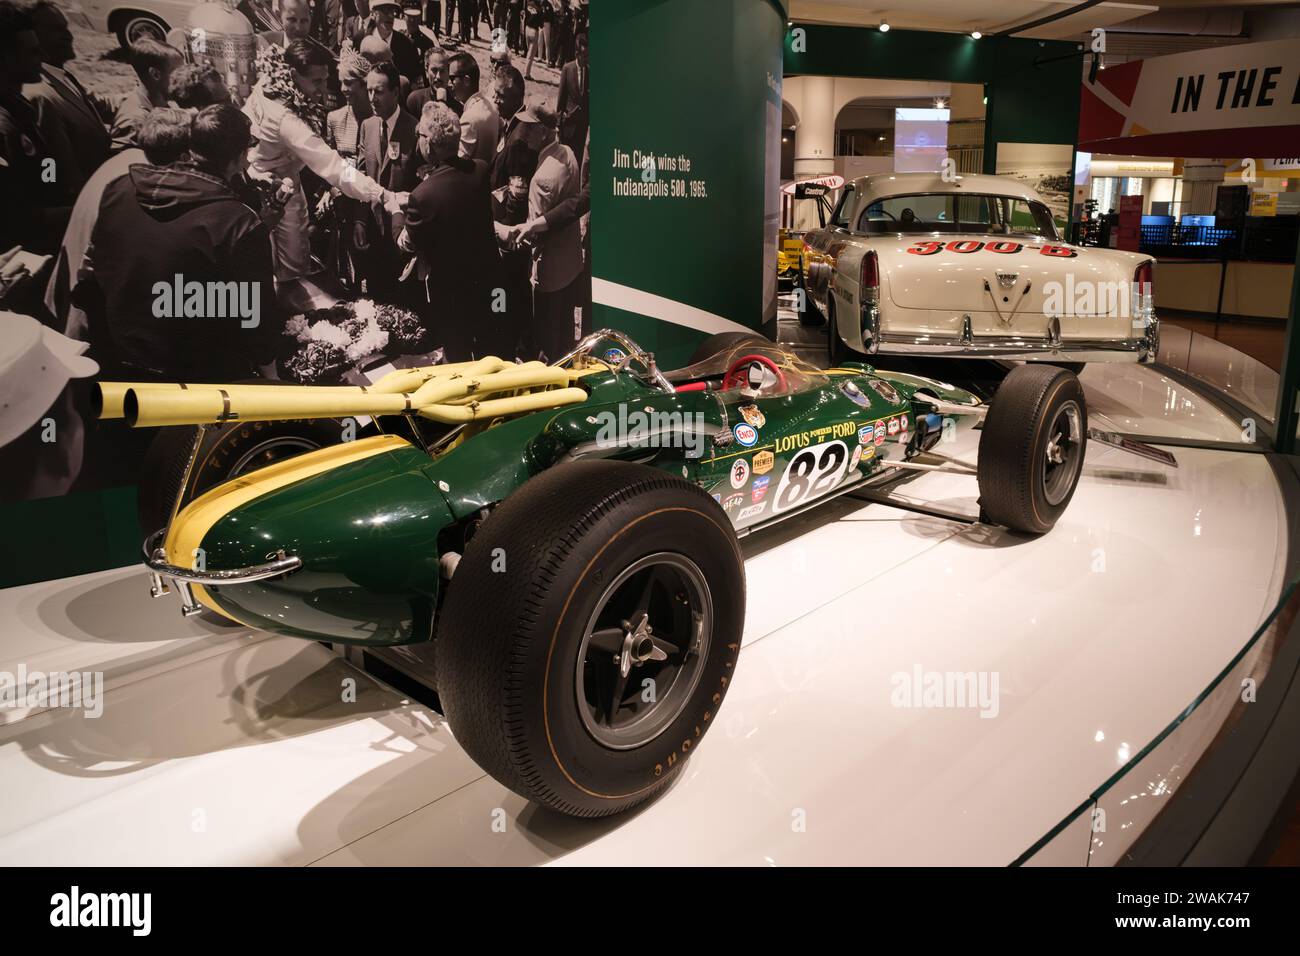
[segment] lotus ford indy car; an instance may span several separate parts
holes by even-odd
[[[916,470],[952,468],[977,479],[982,519],[1031,535],[1051,530],[1075,492],[1090,434],[1083,392],[1074,374],[1055,366],[1026,364],[1010,371],[991,403],[944,383],[855,364],[823,371],[759,336],[731,332],[706,340],[690,366],[666,373],[629,337],[607,329],[590,335],[555,365],[485,360],[396,371],[366,386],[100,384],[97,395],[100,416],[160,430],[186,439],[169,492],[144,550],[154,596],[176,589],[186,615],[214,612],[254,629],[320,641],[369,646],[431,642],[439,702],[459,743],[496,780],[533,801],[567,814],[592,818],[625,810],[662,791],[715,722],[736,671],[747,596],[739,538],[858,488],[881,488]],[[982,424],[977,466],[947,461],[934,452],[946,429]],[[373,420],[368,434],[303,452],[352,419]]]

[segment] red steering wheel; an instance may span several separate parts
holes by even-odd
[[[747,372],[750,365],[757,363],[765,367],[775,375],[780,392],[784,392],[787,388],[786,378],[777,363],[767,356],[756,354],[750,354],[744,356],[732,363],[722,381],[722,390],[741,387],[747,383]]]

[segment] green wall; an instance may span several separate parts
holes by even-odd
[[[135,486],[76,493],[29,501],[0,504],[0,522],[3,526],[6,543],[0,554],[0,586],[7,587],[127,565],[139,561],[141,557]]]
[[[591,19],[592,105],[591,152],[593,272],[596,283],[594,327],[619,326],[656,354],[666,368],[684,361],[705,332],[602,302],[601,280],[660,296],[747,327],[775,329],[775,299],[764,296],[765,216],[769,146],[779,147],[781,40],[786,25],[782,8],[770,0],[596,0]],[[640,179],[639,169],[614,168],[614,150],[686,155],[692,162],[690,173],[659,171],[657,177],[703,181],[705,198],[640,198],[614,195],[615,180]],[[769,116],[776,115],[775,143],[769,143]]]

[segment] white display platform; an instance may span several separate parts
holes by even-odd
[[[175,598],[150,602],[143,572],[127,569],[0,591],[0,669],[103,669],[108,686],[102,718],[61,711],[0,713],[0,865],[29,864],[723,864],[1006,864],[1046,833],[1182,711],[1246,641],[1279,597],[1285,551],[1283,504],[1265,456],[1179,447],[1176,471],[1093,443],[1076,497],[1054,532],[1035,540],[846,498],[744,542],[749,598],[744,652],[720,718],[671,791],[636,813],[592,823],[537,810],[484,775],[460,749],[440,717],[355,669],[320,645],[183,621]],[[1135,433],[1224,439],[1241,429],[1194,393],[1144,367],[1091,365],[1083,376],[1090,406]],[[976,710],[894,707],[892,676],[916,670],[997,672],[1000,692],[998,716],[983,719]],[[927,474],[903,487],[904,493],[972,509],[977,492],[969,478]],[[354,679],[355,703],[342,699]],[[973,448],[947,450],[970,460]]]

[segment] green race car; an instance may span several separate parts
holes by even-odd
[[[372,646],[432,641],[439,701],[459,744],[498,781],[532,800],[571,815],[598,816],[625,810],[663,789],[714,723],[737,666],[745,609],[745,575],[738,539],[847,492],[886,494],[888,485],[920,470],[952,470],[977,478],[982,519],[1030,534],[1046,533],[1066,508],[1078,482],[1090,430],[1079,380],[1062,368],[1034,364],[1012,369],[991,404],[943,382],[858,365],[821,371],[753,333],[724,333],[706,341],[690,366],[664,374],[628,336],[607,330],[589,336],[555,366],[494,360],[396,371],[367,387],[100,385],[101,417],[124,417],[133,427],[199,425],[199,431],[163,429],[186,436],[182,467],[161,470],[175,476],[145,549],[155,596],[176,587],[188,615],[211,610],[253,628],[313,640]],[[946,459],[935,448],[956,429],[982,423],[977,466]],[[372,420],[354,440],[324,445],[320,435]],[[239,442],[240,455],[226,454],[216,436]]]

